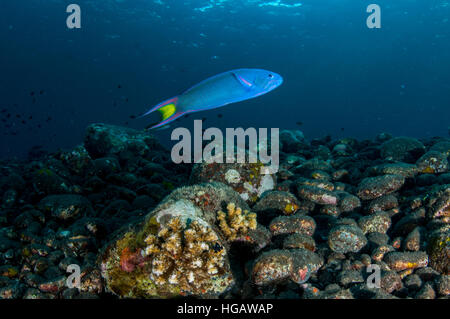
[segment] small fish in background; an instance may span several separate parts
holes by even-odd
[[[40,90],[39,94],[42,95],[46,92],[44,90]]]
[[[270,71],[259,69],[236,69],[213,76],[201,82],[179,95],[160,103],[143,114],[139,117],[144,117],[155,111],[159,111],[161,115],[161,121],[149,129],[161,127],[188,113],[203,111],[254,98],[272,91],[283,83],[283,78],[279,75]]]
[[[222,114],[218,114],[217,116],[218,118],[222,118],[224,116]]]
[[[343,127],[340,129],[343,133],[345,130],[345,128]]]
[[[303,126],[303,122],[299,121],[295,123],[297,124],[295,125],[299,126]]]
[[[120,85],[121,84],[117,85],[117,89],[121,89],[123,87]]]
[[[30,93],[30,96],[34,96],[35,94],[34,90],[33,92],[32,90]]]

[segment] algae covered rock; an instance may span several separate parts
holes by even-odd
[[[313,202],[317,204],[328,205],[336,205],[338,202],[338,198],[337,194],[328,190],[317,187],[311,186],[298,186],[298,196],[303,199]]]
[[[420,171],[420,172],[434,174],[447,172],[449,168],[449,164],[447,158],[447,154],[435,151],[430,151],[425,153],[422,157],[418,159],[417,163],[416,163]]]
[[[289,277],[292,272],[293,268],[293,261],[292,256],[289,251],[285,250],[272,250],[264,253],[256,260],[252,270],[252,282],[256,284],[261,286],[271,284],[275,284],[281,282],[285,280]]]
[[[328,244],[332,251],[339,253],[356,252],[360,251],[367,243],[367,239],[361,229],[355,226],[351,225],[339,225],[330,230],[328,237]]]
[[[358,220],[358,224],[364,234],[375,232],[380,233],[386,233],[391,225],[391,218],[387,212],[380,211],[370,215],[362,217]]]
[[[235,284],[228,257],[230,242],[247,238],[254,241],[259,238],[268,239],[259,233],[262,226],[256,224],[255,214],[251,213],[245,201],[229,187],[221,183],[209,183],[176,189],[140,223],[124,231],[105,248],[100,261],[102,272],[108,290],[122,297],[136,298],[143,297],[154,297],[161,298],[190,295],[201,297],[211,297],[218,296],[229,290]],[[264,244],[251,242],[257,245],[264,246]]]
[[[281,150],[285,151],[286,152],[295,152],[300,149],[305,147],[306,144],[305,141],[304,133],[298,130],[282,130],[280,133],[280,142]]]
[[[203,162],[195,165],[192,171],[189,183],[194,184],[209,182],[220,182],[230,186],[241,195],[241,197],[249,203],[254,203],[261,197],[263,193],[274,189],[276,184],[276,179],[275,175],[269,174],[264,174],[265,170],[265,166],[261,162],[253,163],[211,163]]]
[[[431,233],[428,237],[428,244],[427,251],[429,255],[429,262],[431,267],[436,270],[444,274],[449,275],[450,273],[450,229],[449,225],[445,225]]]
[[[418,251],[420,252],[398,252],[394,251],[386,254],[384,260],[391,270],[399,271],[407,269],[412,269],[426,267],[428,264],[428,255],[424,252]]]
[[[371,200],[394,192],[401,188],[405,182],[404,176],[400,175],[382,175],[384,176],[372,177],[366,178],[362,180],[357,189],[357,193],[358,197],[364,200]]]
[[[340,191],[339,193],[338,191],[339,199],[339,208],[341,212],[350,212],[355,210],[361,207],[361,203],[360,199],[356,196],[348,193],[346,192]]]
[[[92,166],[92,159],[87,151],[84,146],[80,145],[69,151],[62,152],[59,154],[59,158],[64,165],[69,168],[72,173],[79,175],[85,175]]]
[[[381,156],[386,159],[411,163],[415,162],[425,151],[425,147],[421,142],[416,139],[407,137],[397,137],[388,140],[382,144],[381,149]]]
[[[383,164],[372,167],[368,169],[368,173],[372,175],[401,175],[407,178],[411,178],[415,176],[419,173],[419,168],[414,164],[410,164],[398,162],[396,163],[391,163]]]
[[[297,233],[294,233],[285,238],[283,242],[283,248],[286,249],[294,249],[303,248],[311,251],[314,252],[316,248],[316,244],[314,240],[311,236],[306,235]]]
[[[64,194],[71,193],[71,186],[69,182],[65,179],[57,174],[54,169],[52,169],[47,167],[43,167],[36,170],[32,173],[32,180],[34,188],[41,193],[49,195],[54,194]]]
[[[450,185],[445,185],[441,190],[437,190],[432,196],[429,196],[430,199],[428,204],[430,207],[427,212],[427,217],[430,219],[437,219],[441,220],[445,223],[450,223]]]
[[[310,236],[314,234],[316,227],[316,223],[314,219],[309,216],[301,215],[295,214],[297,215],[284,216],[280,216],[273,219],[270,224],[269,228],[273,235],[294,234],[292,233],[303,234]]]
[[[150,150],[162,149],[162,147],[154,136],[148,132],[136,130],[124,127],[99,123],[89,125],[86,131],[84,141],[84,147],[92,158],[96,158],[105,157],[109,155],[118,155],[121,153],[128,151],[134,154],[142,156],[148,154]]]
[[[261,198],[252,208],[252,210],[258,213],[264,213],[267,211],[274,211],[279,214],[290,215],[296,213],[300,206],[300,203],[296,197],[292,194],[288,192],[282,191],[267,191]]]
[[[76,195],[66,194],[68,195],[51,195],[43,198],[39,204],[39,208],[43,211],[47,211],[51,213],[51,215],[61,220],[66,220],[73,219],[93,210],[90,201],[82,196]]]
[[[289,279],[298,284],[306,282],[312,274],[318,271],[323,264],[323,260],[320,256],[309,250],[301,248],[300,249],[286,250],[281,250],[277,249],[266,252],[260,255],[253,266],[252,273],[252,282],[259,286],[263,286],[277,284]]]
[[[430,149],[430,151],[436,151],[442,153],[444,153],[448,158],[450,155],[450,141],[446,140],[448,141],[442,141],[435,143]]]
[[[398,202],[398,198],[391,194],[392,195],[386,195],[375,199],[370,202],[367,207],[367,213],[372,214],[379,211],[385,211],[398,207],[399,203]]]

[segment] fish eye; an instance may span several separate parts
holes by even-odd
[[[267,75],[270,77],[268,78],[273,78],[273,75],[271,74]]]

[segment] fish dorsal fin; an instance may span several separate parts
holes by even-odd
[[[232,72],[232,74],[240,84],[247,88],[251,88],[253,85],[253,84],[241,76],[237,74],[234,72]]]

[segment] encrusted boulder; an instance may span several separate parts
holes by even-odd
[[[420,158],[419,158],[416,164],[420,171],[420,172],[434,174],[447,172],[449,169],[449,164],[447,158],[447,154],[435,151],[430,151],[426,153]]]
[[[445,154],[448,158],[450,155],[450,141],[446,140],[438,142],[437,143],[433,145],[430,149],[430,151],[436,151]]]
[[[302,132],[298,130],[282,130],[279,135],[280,139],[280,143],[281,149],[285,152],[291,152],[295,153],[297,150],[302,148],[306,145],[304,136]]]
[[[156,138],[150,133],[143,131],[139,131],[129,128],[99,123],[89,125],[86,131],[84,141],[84,147],[92,158],[97,158],[120,154],[126,152],[130,152],[136,155],[143,156],[147,155],[152,150],[161,150],[162,147]]]
[[[61,220],[68,220],[76,218],[81,216],[89,212],[93,209],[89,200],[79,195],[51,195],[42,199],[39,205],[40,210],[51,213],[51,215]]]
[[[217,181],[230,186],[248,203],[254,203],[261,197],[263,193],[274,189],[276,185],[276,176],[273,174],[266,174],[266,167],[261,162],[253,163],[211,163],[203,162],[195,165],[192,171],[189,183],[194,184]]]
[[[309,250],[301,248],[300,249],[286,250],[272,250],[264,253],[256,260],[252,270],[252,282],[258,286],[263,286],[276,284],[290,279],[294,282],[300,284],[306,282],[312,274],[318,271],[323,264],[323,260],[320,256]]]
[[[190,295],[200,297],[211,297],[218,296],[230,289],[235,284],[228,257],[230,243],[236,241],[248,241],[250,245],[256,245],[260,250],[265,244],[256,240],[267,240],[267,236],[261,234],[263,227],[257,224],[255,214],[250,212],[246,203],[239,195],[229,187],[221,183],[209,183],[176,189],[139,223],[121,231],[113,241],[106,246],[100,257],[101,270],[108,290],[122,297],[134,298],[147,297],[157,297],[161,298]]]
[[[366,178],[362,180],[357,189],[357,196],[363,200],[371,200],[394,192],[401,188],[405,182],[405,178],[400,175],[382,175],[382,176]]]
[[[450,275],[450,225],[445,225],[434,231],[428,235],[428,241],[427,250],[429,257],[430,266],[434,269],[446,275]]]
[[[296,213],[300,206],[300,203],[296,197],[292,194],[288,192],[280,191],[267,191],[258,201],[252,208],[252,210],[260,214],[262,214],[267,211],[274,211],[279,214],[290,215]]]
[[[339,253],[356,252],[360,251],[367,243],[367,239],[361,229],[355,226],[349,225],[339,225],[333,228],[332,228],[328,236],[328,244],[332,251]]]
[[[416,176],[419,172],[419,168],[415,164],[411,164],[398,162],[396,163],[389,163],[378,165],[370,168],[366,171],[371,175],[401,175],[407,178],[411,178]]]
[[[416,161],[425,151],[425,147],[421,142],[416,139],[407,137],[397,137],[388,140],[382,144],[381,149],[381,156],[386,159],[398,161],[402,161],[408,163],[412,163]]]

